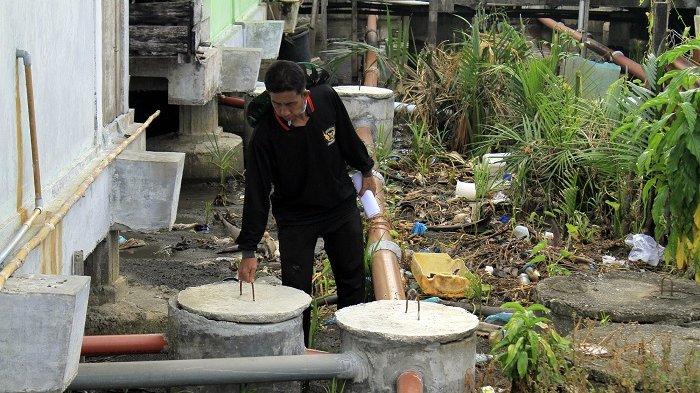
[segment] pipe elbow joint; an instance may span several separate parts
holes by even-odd
[[[29,52],[25,50],[21,49],[17,49],[16,52],[16,57],[18,58],[22,58],[25,65],[26,66],[31,66],[31,56]]]

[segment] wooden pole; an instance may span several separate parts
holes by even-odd
[[[439,0],[430,0],[429,7],[428,34],[427,41],[428,45],[435,46],[437,41],[437,28],[438,14]]]
[[[318,16],[318,0],[312,0],[312,8],[310,20],[310,47],[311,57],[314,57],[315,53],[316,41],[316,28]]]
[[[358,11],[357,0],[352,0],[351,5],[352,5],[351,12],[351,40],[354,44],[358,42]],[[359,73],[359,63],[357,54],[353,54],[351,60],[352,74],[353,82],[358,77]]]
[[[652,51],[657,55],[666,49],[666,44],[665,40],[668,28],[668,26],[670,7],[667,0],[656,0],[653,4],[653,18],[652,41]]]
[[[328,15],[327,10],[328,4],[328,0],[321,0],[321,31],[322,29],[321,36],[321,47],[323,50],[327,49],[328,37],[328,24],[327,17]]]

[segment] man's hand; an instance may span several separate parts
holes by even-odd
[[[377,192],[376,191],[376,184],[375,180],[374,175],[371,175],[367,177],[362,176],[362,184],[361,188],[358,192],[358,196],[362,197],[365,191],[370,190],[376,196]]]
[[[253,282],[255,278],[255,273],[257,269],[258,265],[257,258],[253,257],[251,258],[246,258],[242,259],[238,271],[238,276],[239,280],[247,282]]]

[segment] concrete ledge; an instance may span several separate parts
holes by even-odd
[[[113,180],[114,181],[110,196],[113,221],[137,230],[153,230],[165,228],[170,229],[176,218],[180,187],[184,168],[185,154],[173,152],[125,151],[115,161]]]
[[[130,57],[130,76],[151,77],[168,78],[168,103],[179,105],[203,105],[211,100],[219,88],[222,59],[220,48],[199,47],[197,51],[202,52],[192,62],[178,64],[175,58]]]
[[[7,282],[0,294],[0,315],[7,316],[0,319],[0,386],[0,392],[63,392],[77,373],[88,301],[90,278],[82,276],[52,276],[35,274],[31,275],[15,274]]]
[[[175,135],[166,135],[159,137],[148,139],[148,149],[155,151],[174,151],[186,153],[183,179],[193,179],[204,180],[219,179],[219,170],[212,162],[214,148],[210,140],[212,136],[211,133],[196,134],[184,134],[180,133]],[[218,143],[219,151],[223,153],[230,150],[234,150],[233,157],[233,171],[239,173],[243,171],[243,157],[242,138],[236,135],[222,132],[221,127],[212,133],[218,138]]]

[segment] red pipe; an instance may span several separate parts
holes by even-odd
[[[232,107],[242,109],[244,109],[245,105],[245,100],[241,98],[228,96],[221,94],[218,97],[218,102],[221,104]]]
[[[424,388],[422,378],[416,372],[412,371],[404,371],[397,379],[397,393],[424,393]]]
[[[167,340],[164,334],[134,334],[132,335],[110,335],[84,336],[81,352],[81,356],[119,355],[122,354],[151,354],[163,352],[167,346]]]
[[[630,59],[620,52],[618,51],[614,51],[598,42],[589,38],[583,38],[581,33],[568,27],[562,23],[556,21],[550,18],[537,18],[541,23],[550,28],[569,35],[578,41],[582,42],[587,47],[605,58],[606,60],[611,61],[620,66],[626,71],[645,82],[646,82],[646,75],[641,65]]]

